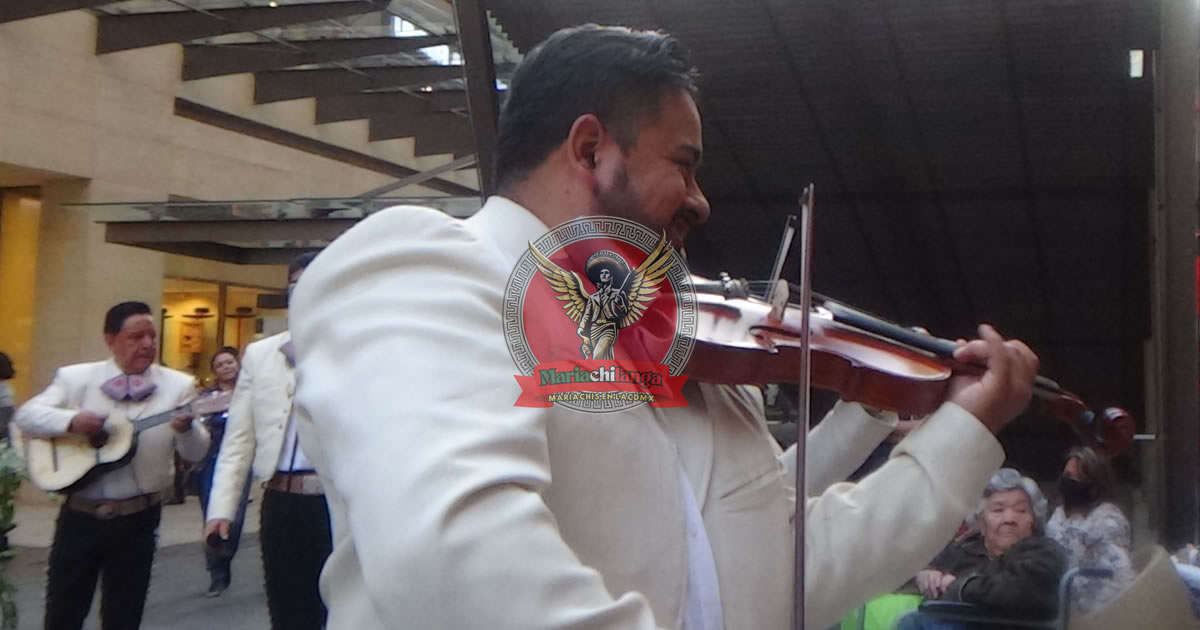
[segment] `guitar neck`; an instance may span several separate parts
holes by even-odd
[[[143,431],[165,423],[170,421],[175,414],[189,411],[191,407],[191,402],[166,411],[133,421],[135,432],[139,433]]]
[[[206,394],[194,399],[189,402],[171,409],[143,418],[131,421],[134,427],[135,433],[151,428],[170,421],[173,416],[180,413],[189,413],[200,416],[227,410],[232,396],[232,391],[224,391],[210,395]]]

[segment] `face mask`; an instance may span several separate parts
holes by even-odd
[[[1091,484],[1069,477],[1064,476],[1059,479],[1058,488],[1062,497],[1065,506],[1070,507],[1079,507],[1089,505],[1092,501],[1092,488]]]

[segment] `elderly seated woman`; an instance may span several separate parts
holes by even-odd
[[[1067,553],[1057,543],[1043,535],[1048,509],[1047,502],[1035,482],[1010,467],[997,472],[989,482],[972,523],[973,533],[951,543],[915,578],[915,586],[926,598],[967,602],[979,605],[997,616],[1042,619],[1050,618],[1058,611],[1057,586],[1068,565]],[[897,630],[945,630],[972,627],[966,624],[936,620],[917,611],[898,620]]]

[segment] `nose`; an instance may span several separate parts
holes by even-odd
[[[686,206],[693,218],[693,224],[698,225],[706,223],[711,215],[711,208],[709,202],[700,187],[697,181],[693,178],[691,182],[685,202]]]

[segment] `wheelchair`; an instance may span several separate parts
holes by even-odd
[[[1164,548],[1155,545],[1134,555],[1133,562],[1138,574],[1133,583],[1102,608],[1089,613],[1073,615],[1069,604],[1071,584],[1076,577],[1107,578],[1112,576],[1111,570],[1094,568],[1074,568],[1067,571],[1060,580],[1058,588],[1059,611],[1054,617],[1047,619],[1014,618],[998,615],[984,607],[969,603],[926,600],[914,611],[940,621],[965,623],[973,629],[986,630],[997,628],[1026,628],[1052,630],[1200,630],[1200,624],[1192,614],[1187,592]],[[861,630],[867,616],[862,606],[856,619]]]

